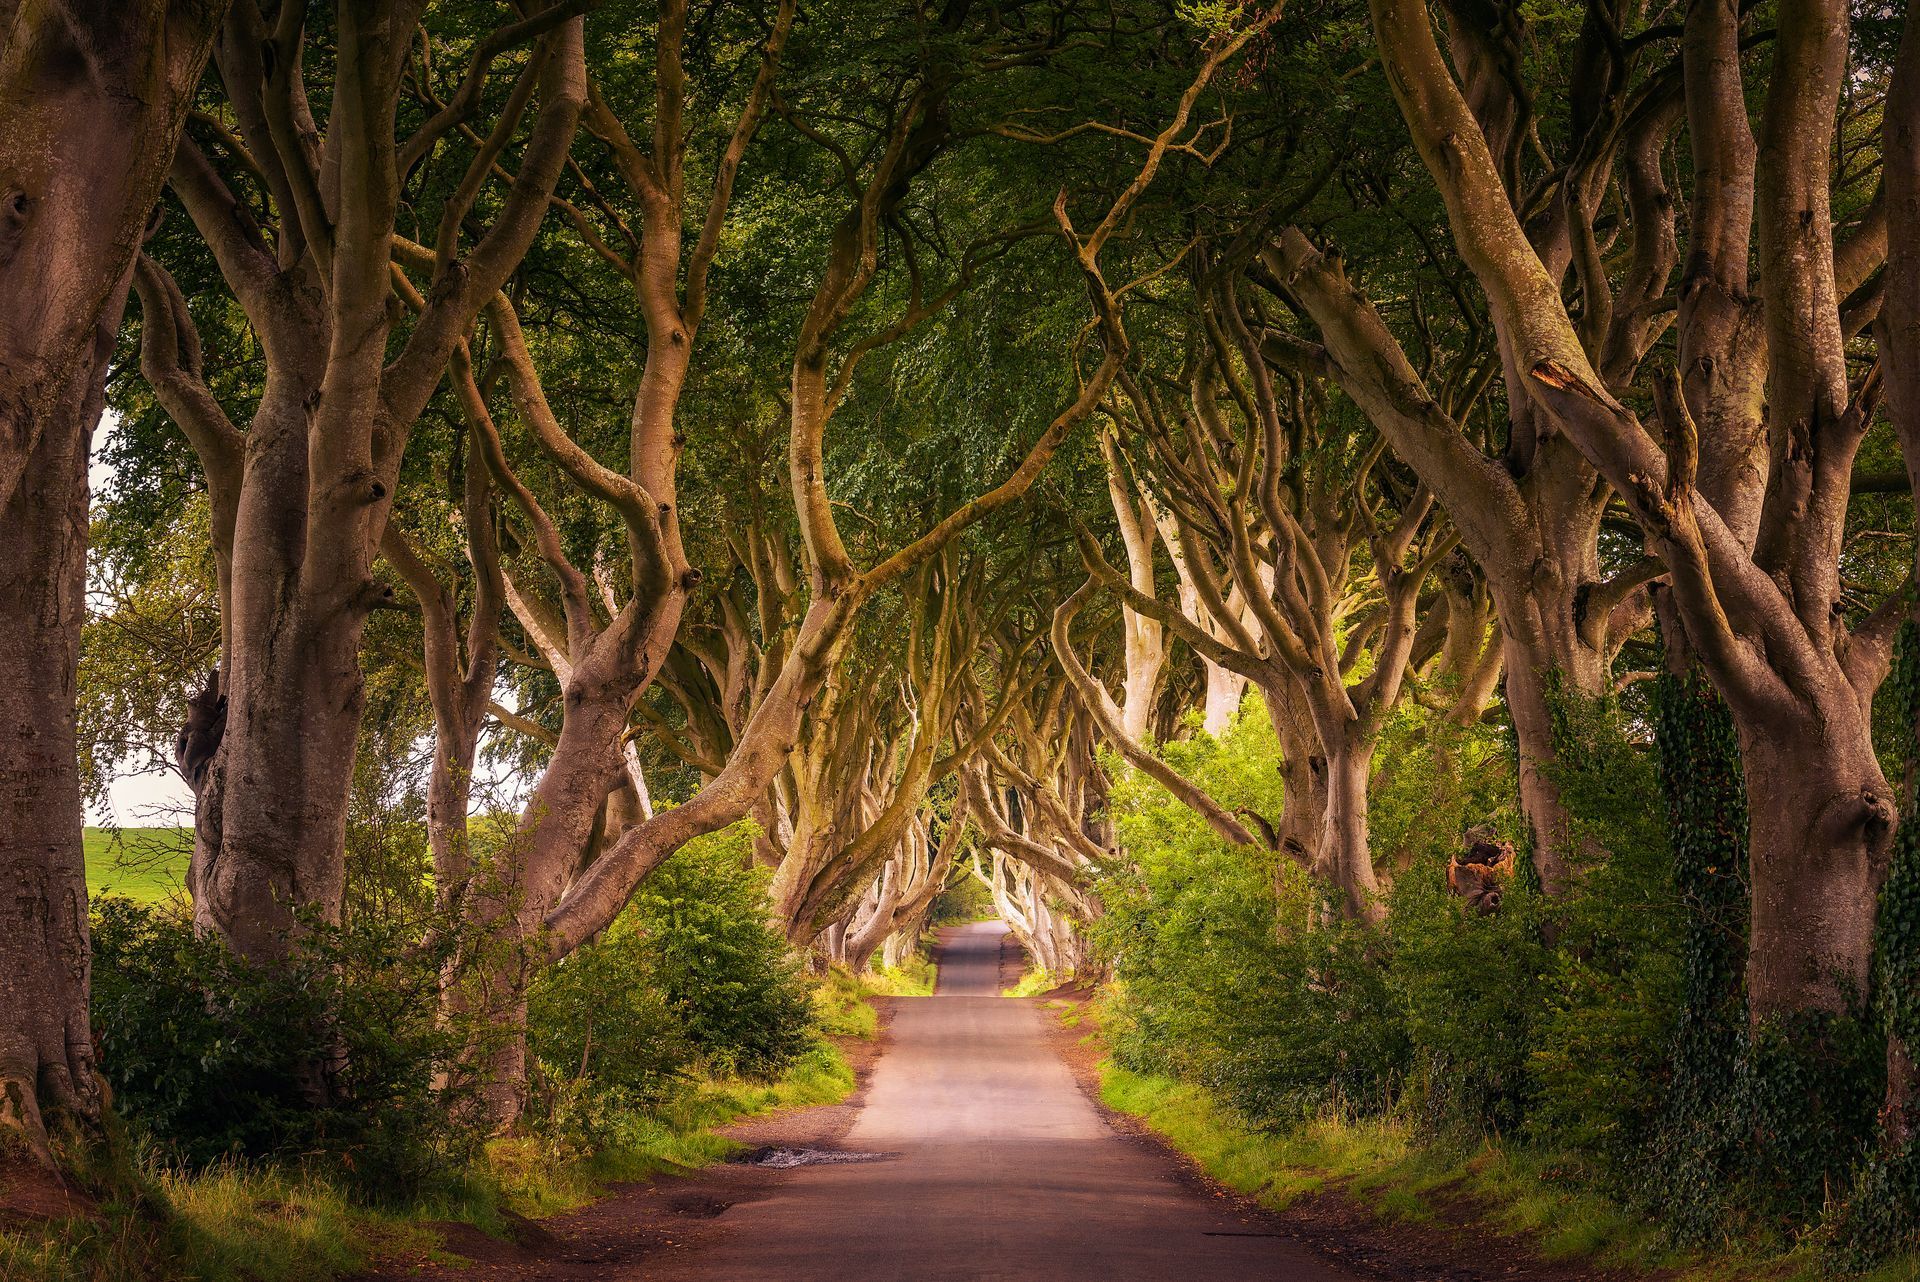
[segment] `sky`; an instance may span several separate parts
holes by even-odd
[[[191,822],[192,794],[182,779],[170,769],[119,778],[111,785],[108,808],[88,806],[87,824],[99,826],[171,826]],[[101,449],[117,427],[117,417],[109,410],[95,435],[93,456],[89,476],[91,492],[98,495],[112,482],[114,471],[101,457]]]

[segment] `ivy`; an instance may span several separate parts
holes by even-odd
[[[1652,710],[1673,848],[1673,878],[1686,908],[1683,999],[1671,1052],[1665,1105],[1647,1140],[1646,1180],[1637,1192],[1682,1241],[1701,1242],[1731,1231],[1768,1232],[1794,1237],[1818,1220],[1832,1188],[1844,1183],[1863,1157],[1882,1083],[1875,1029],[1852,1015],[1812,1014],[1750,1028],[1744,990],[1748,919],[1748,813],[1738,742],[1728,708],[1710,682],[1698,671],[1658,678]]]
[[[1684,1240],[1700,1240],[1714,1232],[1723,1216],[1731,1155],[1726,1150],[1727,1112],[1744,1043],[1747,1020],[1743,986],[1749,900],[1746,796],[1738,745],[1730,713],[1712,684],[1696,668],[1683,675],[1663,673],[1656,681],[1652,704],[1661,781],[1667,805],[1675,887],[1685,907],[1683,954],[1684,994],[1673,1043],[1666,1103],[1650,1141],[1651,1194]]]
[[[1910,1055],[1920,1043],[1920,789],[1914,785],[1920,773],[1920,630],[1909,620],[1898,634],[1894,663],[1876,701],[1877,720],[1895,747],[1895,775],[1904,779],[1902,817],[1894,837],[1889,874],[1881,894],[1876,925],[1876,1007],[1880,1033],[1892,1044],[1906,1047]],[[1920,1142],[1910,1137],[1903,1143],[1886,1145],[1866,1164],[1833,1227],[1832,1262],[1843,1268],[1864,1267],[1899,1250],[1920,1245]]]

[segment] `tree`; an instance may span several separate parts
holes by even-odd
[[[0,871],[9,886],[10,922],[0,934],[0,1129],[17,1132],[44,1155],[49,1122],[62,1117],[85,1122],[99,1109],[87,1010],[89,949],[74,685],[84,610],[88,454],[104,404],[107,367],[128,290],[129,274],[225,7],[216,1],[121,5],[0,3],[0,390],[0,669],[7,674],[0,700]]]
[[[323,60],[302,5],[282,5],[270,19],[254,0],[241,0],[227,20],[214,55],[231,119],[209,118],[206,144],[183,138],[169,178],[259,344],[266,368],[244,433],[209,389],[200,342],[181,290],[161,263],[142,262],[143,368],[156,396],[198,453],[213,509],[223,594],[222,737],[197,787],[196,842],[190,881],[197,920],[251,960],[283,958],[294,945],[301,910],[337,920],[344,886],[345,813],[363,701],[358,651],[367,614],[390,603],[391,590],[374,576],[408,439],[478,311],[497,295],[535,237],[586,100],[581,5],[563,0],[474,41],[463,92],[402,139],[399,108],[425,0],[396,5],[341,3],[324,60],[333,70],[325,132],[313,116],[306,68]],[[392,261],[404,185],[479,108],[504,54],[530,44],[492,125],[443,191],[434,246],[422,258],[423,286]],[[517,174],[484,233],[461,253],[486,183],[531,111]]]
[[[1664,568],[1687,640],[1733,712],[1749,787],[1753,902],[1746,987],[1752,1018],[1847,1010],[1869,984],[1875,907],[1896,812],[1872,745],[1867,707],[1888,666],[1893,630],[1907,610],[1905,591],[1853,621],[1841,613],[1839,567],[1854,458],[1878,403],[1878,373],[1849,382],[1843,302],[1876,256],[1871,219],[1864,244],[1835,243],[1830,150],[1848,64],[1848,9],[1832,0],[1796,0],[1780,8],[1754,166],[1745,164],[1740,11],[1730,3],[1691,5],[1682,34],[1685,100],[1698,147],[1718,165],[1696,175],[1685,296],[1720,293],[1723,304],[1689,303],[1679,320],[1679,370],[1653,379],[1659,441],[1621,397],[1638,361],[1613,368],[1597,348],[1599,281],[1583,278],[1588,310],[1577,324],[1547,263],[1515,215],[1514,192],[1437,44],[1425,13],[1393,0],[1371,6],[1384,65],[1430,175],[1446,200],[1456,244],[1483,291],[1508,360],[1510,388],[1598,468],[1632,513]],[[1728,307],[1739,306],[1735,321],[1764,327],[1764,345],[1728,335]],[[1748,281],[1748,228],[1757,240],[1758,279]]]
[[[568,954],[608,924],[654,867],[689,840],[736,822],[761,802],[799,740],[817,695],[835,670],[855,620],[876,596],[903,582],[981,520],[1023,498],[1071,432],[1098,405],[1125,355],[1125,333],[1109,324],[1099,361],[999,483],[961,502],[860,568],[843,537],[827,487],[826,434],[864,357],[910,331],[964,290],[976,255],[1008,240],[1006,232],[989,233],[978,251],[963,253],[945,289],[923,292],[918,266],[910,266],[906,302],[860,339],[846,333],[879,276],[882,245],[909,191],[954,139],[949,99],[959,74],[954,64],[920,47],[877,128],[866,130],[864,160],[790,108],[782,112],[789,125],[828,155],[844,194],[819,258],[789,363],[787,478],[805,567],[806,603],[772,675],[718,770],[689,801],[630,826],[581,869],[584,838],[616,765],[606,746],[619,742],[637,683],[611,658],[601,680],[624,694],[601,699],[570,692],[558,747],[521,820],[500,879],[510,890],[511,910],[496,917],[519,961],[502,991],[501,1013],[512,1020],[531,972]],[[637,483],[598,464],[561,430],[540,388],[537,369],[506,303],[497,300],[489,310],[522,416],[575,485],[619,511],[631,535],[657,518],[652,496]],[[1211,40],[1169,123],[1149,143],[1145,160],[1088,233],[1078,232],[1060,195],[1053,214],[1090,291],[1103,294],[1098,256],[1186,127],[1194,104],[1218,69],[1277,16],[1276,9]],[[543,557],[563,589],[566,628],[575,649],[594,634],[584,575],[573,565],[526,487],[509,483],[500,477],[536,530]],[[1031,33],[989,22],[979,34],[981,67],[1003,70],[1030,55]],[[498,1121],[512,1121],[520,1083],[507,1050],[493,1103]],[[645,613],[657,596],[637,591],[621,610]],[[639,569],[659,576],[663,562],[644,559],[645,543]],[[566,754],[570,735],[583,744],[578,761]],[[948,24],[965,24],[966,13],[955,10]],[[655,638],[664,658],[668,636]]]

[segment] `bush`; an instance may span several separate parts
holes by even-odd
[[[1444,852],[1437,850],[1398,879],[1389,898],[1392,959],[1386,984],[1405,1013],[1413,1053],[1412,1082],[1419,1114],[1428,1125],[1510,1130],[1521,1125],[1534,1092],[1529,1060],[1542,1015],[1542,984],[1549,959],[1540,938],[1540,903],[1522,877],[1508,888],[1497,914],[1482,916],[1465,913],[1445,887]]]
[[[529,1044],[545,1088],[537,1109],[557,1124],[593,1125],[598,1113],[633,1106],[658,1107],[696,1067],[722,1076],[777,1077],[814,1043],[816,1032],[812,998],[795,958],[766,920],[765,871],[750,866],[751,830],[742,825],[692,843],[661,865],[609,931],[544,975],[529,995]]]
[[[666,862],[642,887],[629,913],[645,941],[664,1001],[681,1021],[689,1042],[712,1069],[758,1078],[776,1077],[811,1046],[815,1036],[812,999],[799,962],[767,919],[767,871],[751,864],[752,833],[748,826],[740,825],[690,844]]]
[[[1469,824],[1488,823],[1519,836],[1510,748],[1497,727],[1456,727],[1417,707],[1401,708],[1385,730],[1372,792],[1375,857],[1392,882],[1384,931],[1319,922],[1312,890],[1294,866],[1223,842],[1196,816],[1137,774],[1117,771],[1113,815],[1130,864],[1107,870],[1100,883],[1105,915],[1091,927],[1093,943],[1118,976],[1111,1025],[1116,1059],[1130,1069],[1169,1074],[1212,1087],[1255,1121],[1286,1121],[1329,1106],[1369,1113],[1407,1106],[1432,1127],[1511,1131],[1628,1160],[1656,1106],[1679,990],[1679,899],[1674,893],[1662,814],[1645,803],[1658,790],[1652,761],[1613,702],[1555,701],[1564,762],[1556,781],[1581,818],[1573,845],[1609,854],[1584,869],[1579,891],[1549,906],[1521,875],[1494,916],[1469,915],[1446,889],[1445,866]],[[1256,696],[1223,739],[1169,745],[1169,754],[1227,805],[1278,813],[1277,745]]]
[[[590,1082],[602,1092],[617,1093],[636,1104],[658,1103],[691,1068],[696,1055],[681,1023],[661,993],[645,941],[637,937],[629,913],[599,940],[580,948],[536,984],[529,996],[529,1050],[549,1090],[566,1081]]]
[[[461,1120],[471,1114],[434,1085],[465,1045],[468,1030],[442,1021],[437,1000],[440,957],[410,949],[420,925],[361,921],[337,927],[312,922],[295,957],[280,967],[250,965],[168,908],[111,897],[95,902],[91,1017],[116,1105],[168,1162],[199,1168],[228,1159],[291,1158],[324,1162],[363,1195],[402,1198],[471,1153],[482,1137]]]
[[[990,889],[963,863],[957,862],[953,872],[929,911],[928,924],[934,927],[965,924],[995,918],[996,912]]]
[[[1372,939],[1356,928],[1320,929],[1310,924],[1318,897],[1296,870],[1273,855],[1230,846],[1185,808],[1138,775],[1117,773],[1113,815],[1132,862],[1103,869],[1098,887],[1106,912],[1088,928],[1096,954],[1118,977],[1108,1028],[1117,1061],[1130,1069],[1178,1076],[1209,1085],[1255,1120],[1293,1119],[1332,1103],[1361,1108],[1381,1108],[1407,1065],[1407,1047],[1400,1009],[1386,994]],[[1271,728],[1253,700],[1251,713],[1218,742],[1206,739],[1170,746],[1182,769],[1201,779],[1228,804],[1248,804],[1268,815],[1278,811]]]

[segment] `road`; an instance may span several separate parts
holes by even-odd
[[[796,1169],[770,1196],[732,1208],[715,1240],[678,1262],[687,1277],[744,1282],[987,1282],[1045,1279],[1049,1282],[1355,1282],[1355,1278],[1286,1238],[1267,1236],[1234,1215],[1229,1205],[1183,1187],[1162,1155],[1115,1134],[1079,1090],[1067,1065],[1052,1048],[1037,1004],[998,997],[998,955],[1004,926],[982,922],[952,934],[941,955],[937,996],[898,1001],[890,1046],[874,1071],[864,1107],[842,1146],[892,1155],[879,1161]]]

